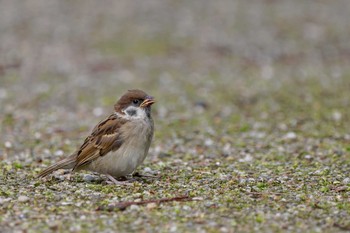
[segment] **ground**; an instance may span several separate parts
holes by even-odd
[[[235,1],[160,1],[47,1],[41,0],[19,1],[7,0],[1,2],[0,15],[0,218],[1,232],[130,232],[350,232],[350,91],[350,35],[347,30],[350,5],[348,1],[239,0]],[[35,176],[44,168],[75,150],[98,122],[113,111],[112,105],[127,89],[140,88],[157,98],[153,111],[156,129],[149,155],[137,172],[145,176],[121,186],[106,184],[105,177],[87,172],[74,173],[71,177],[63,169],[46,179],[39,179]],[[136,203],[121,208],[128,200]],[[166,197],[170,202],[161,202]]]

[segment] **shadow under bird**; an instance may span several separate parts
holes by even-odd
[[[153,137],[154,129],[154,124],[151,115],[151,105],[155,103],[154,97],[147,95],[143,90],[128,90],[117,102],[114,106],[115,112],[95,126],[91,133],[85,140],[78,150],[66,158],[50,166],[41,172],[37,177],[44,177],[53,172],[59,169],[72,169],[72,171],[87,170],[104,174],[114,183],[120,184],[115,178],[123,177],[132,173],[144,160],[147,155]]]

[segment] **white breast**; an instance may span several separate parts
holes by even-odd
[[[115,151],[113,151],[99,158],[94,161],[89,165],[88,169],[94,171],[104,174],[108,174],[117,177],[125,176],[132,173],[144,160],[147,155],[149,149],[153,134],[153,121],[148,118],[136,118],[131,120],[123,126],[124,134],[124,141],[121,147]]]

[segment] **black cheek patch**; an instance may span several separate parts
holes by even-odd
[[[136,110],[132,109],[128,110],[126,112],[129,116],[133,116],[136,115]]]

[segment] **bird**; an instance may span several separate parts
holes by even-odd
[[[38,174],[38,178],[44,177],[59,169],[69,169],[73,172],[84,170],[95,172],[106,175],[114,184],[121,184],[116,178],[124,177],[133,173],[138,166],[143,162],[147,155],[151,144],[154,132],[154,122],[151,115],[151,107],[155,102],[155,98],[138,89],[128,90],[124,95],[123,94],[114,106],[114,112],[105,119],[99,122],[93,129],[91,133],[74,153],[46,168]]]

